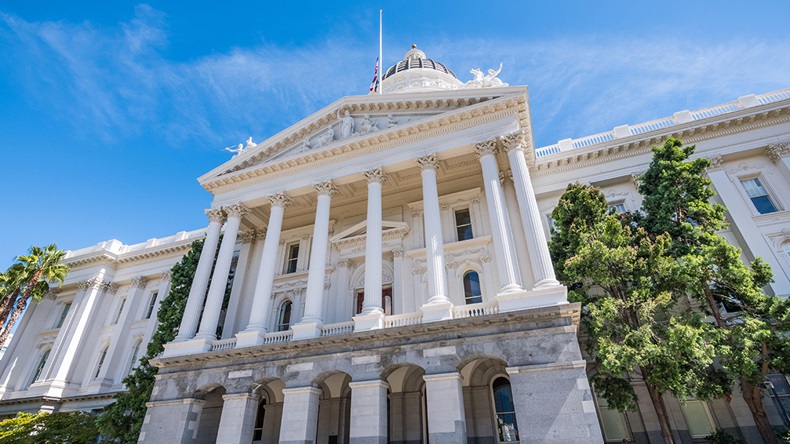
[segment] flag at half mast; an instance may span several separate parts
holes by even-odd
[[[374,76],[372,82],[370,86],[370,92],[378,91],[379,85],[379,60],[377,57],[374,70]]]

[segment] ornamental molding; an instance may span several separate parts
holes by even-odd
[[[136,276],[131,279],[131,284],[132,288],[145,288],[148,282],[148,279],[143,276]]]
[[[415,160],[419,166],[421,171],[427,170],[431,170],[436,171],[438,167],[438,162],[437,158],[436,153],[431,153],[424,156],[418,157]]]
[[[344,159],[331,159],[336,156],[354,157],[386,151],[394,147],[417,142],[430,138],[449,134],[510,116],[515,116],[522,127],[528,127],[530,123],[525,96],[518,90],[513,94],[497,97],[475,105],[449,111],[417,121],[412,125],[402,125],[386,130],[378,131],[364,137],[354,137],[347,139],[347,143],[334,143],[324,148],[301,153],[297,156],[287,156],[258,164],[251,163],[242,169],[234,167],[218,176],[201,180],[203,187],[214,195],[282,176],[298,174],[315,167],[333,163]],[[420,101],[426,103],[430,101]]]
[[[240,203],[234,203],[234,204],[223,206],[223,209],[226,214],[228,218],[234,217],[235,218],[240,218],[247,214],[249,210],[244,204]]]
[[[766,111],[761,111],[751,115],[742,115],[755,110],[751,109],[722,114],[719,121],[706,123],[695,122],[651,131],[622,139],[617,139],[572,150],[564,151],[538,158],[531,172],[534,177],[541,177],[575,170],[579,165],[592,166],[611,162],[616,160],[648,154],[652,153],[652,146],[662,144],[670,137],[682,139],[686,145],[696,144],[703,141],[790,122],[790,105],[786,104],[782,107]]]
[[[775,164],[779,162],[782,158],[790,156],[790,139],[773,144],[769,144],[766,150],[766,154],[771,160]]]
[[[285,208],[291,205],[292,201],[290,197],[282,191],[268,196],[268,198],[272,206],[277,206]]]
[[[338,192],[337,188],[331,180],[326,180],[317,183],[313,185],[319,196],[332,196]]]

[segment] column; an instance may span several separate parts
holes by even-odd
[[[284,213],[285,208],[292,202],[286,194],[281,192],[268,197],[271,203],[269,219],[253,297],[253,301],[248,325],[244,331],[236,334],[237,340],[236,348],[258,345],[263,344],[263,338],[267,331],[266,327],[271,310],[273,282],[277,265],[277,257]]]
[[[371,380],[373,381],[350,382],[348,386],[352,389],[351,400],[351,409],[350,444],[362,443],[367,444],[387,444],[388,440],[387,431],[388,416],[387,411],[387,391],[389,384],[382,380]]]
[[[100,378],[102,385],[112,386],[119,365],[123,365],[125,356],[129,349],[127,344],[122,343],[129,335],[129,326],[133,321],[133,313],[136,313],[141,300],[145,294],[145,290],[148,280],[142,276],[137,276],[131,279],[131,287],[126,297],[126,301],[112,337],[110,343],[105,360],[105,364],[101,370]]]
[[[319,397],[323,390],[309,386],[310,387],[289,388],[283,389],[284,399],[282,418],[279,439],[279,443],[298,444],[313,444],[316,436],[317,428]]]
[[[423,314],[423,322],[428,322],[451,319],[453,306],[447,295],[447,280],[445,267],[444,248],[436,173],[438,162],[435,153],[416,159],[421,169],[424,213],[424,228],[426,256],[426,265],[428,289],[428,302],[420,307]]]
[[[482,168],[487,204],[496,254],[501,288],[497,295],[520,292],[524,290],[521,284],[517,261],[514,255],[510,254],[509,246],[513,243],[510,224],[507,214],[502,187],[500,182],[496,157],[496,140],[491,140],[475,145],[475,150],[480,160]]]
[[[248,444],[252,441],[258,404],[260,397],[258,395],[249,393],[241,393],[239,394],[229,394],[223,395],[223,403],[221,417],[216,442],[226,444]]]
[[[526,135],[523,131],[500,139],[507,152],[512,172],[521,218],[522,225],[530,254],[530,263],[535,280],[534,289],[561,285],[556,279],[545,235],[542,227],[540,214],[532,185],[529,171],[526,160],[525,151],[528,146]]]
[[[216,339],[216,332],[226,288],[235,245],[242,216],[249,210],[241,203],[237,203],[230,206],[224,207],[228,219],[225,228],[222,242],[218,254],[201,321],[199,330],[195,338],[205,341],[212,341]]]
[[[603,438],[589,384],[586,374],[586,361],[578,361],[549,363],[506,368],[510,381],[518,428],[521,437],[528,437],[531,442],[566,444],[603,444]]]
[[[750,204],[737,188],[740,184],[733,183],[721,166],[722,162],[721,156],[711,159],[712,165],[708,170],[708,175],[716,192],[723,202],[732,222],[732,226],[741,236],[745,243],[742,248],[750,253],[754,257],[760,257],[769,264],[774,272],[773,282],[768,285],[776,296],[785,296],[790,295],[790,282],[787,275],[783,273],[781,265],[778,261],[771,246],[754,221],[753,216],[753,211]]]
[[[235,328],[237,316],[240,314],[239,305],[242,292],[242,288],[246,279],[247,269],[253,245],[258,235],[257,231],[253,229],[239,233],[238,238],[242,245],[241,246],[239,257],[236,268],[229,301],[224,320],[222,335],[221,339],[227,339],[232,337],[236,332]]]
[[[314,185],[318,194],[315,220],[306,293],[305,313],[301,321],[292,327],[294,333],[293,340],[320,337],[323,321],[323,303],[324,283],[326,272],[327,253],[329,241],[329,221],[331,196],[336,192],[336,188],[331,181],[325,181]]]
[[[364,296],[363,309],[361,314],[354,317],[355,325],[355,331],[378,329],[383,328],[383,310],[381,306],[382,286],[382,183],[387,180],[381,167],[364,172],[368,185],[365,269]]]
[[[207,233],[196,270],[179,330],[174,342],[179,342],[191,339],[195,336],[209,281],[222,225],[225,217],[224,211],[220,208],[205,211],[209,218],[210,222]]]
[[[147,409],[139,437],[138,443],[157,443],[180,444],[195,443],[197,429],[205,401],[191,398],[162,401],[155,401],[146,403]]]
[[[462,376],[457,371],[453,373],[426,375],[422,376],[426,383],[427,409],[429,438],[429,442],[446,443],[467,443],[467,436],[462,386]]]
[[[46,396],[61,398],[65,393],[69,384],[74,362],[88,335],[93,333],[91,326],[94,322],[95,315],[99,310],[101,296],[107,292],[114,293],[118,289],[115,284],[102,280],[106,275],[102,272],[96,277],[78,284],[80,289],[85,291],[80,300],[73,303],[72,308],[75,312],[73,324],[67,334],[69,335],[62,355],[54,374],[54,379]]]

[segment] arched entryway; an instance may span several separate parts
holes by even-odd
[[[272,379],[263,380],[258,382],[255,391],[260,397],[253,427],[253,444],[276,444],[279,440],[284,396],[282,390],[285,386],[285,383],[279,379]]]
[[[211,385],[200,389],[195,393],[194,397],[198,399],[202,399],[204,403],[200,414],[195,443],[198,444],[212,444],[216,442],[224,403],[223,396],[226,392],[224,387],[217,385]]]
[[[427,424],[424,370],[419,366],[408,364],[390,368],[382,374],[383,378],[389,385],[388,414],[388,429],[389,443],[398,444],[406,443],[427,442]]]
[[[518,425],[516,420],[512,393],[509,377],[506,371],[507,363],[499,358],[482,356],[468,361],[462,366],[464,404],[467,430],[467,435],[470,441],[499,443],[519,441]]]
[[[340,371],[321,375],[313,381],[322,392],[319,398],[318,420],[317,429],[316,444],[344,444],[349,442],[350,428],[351,392],[349,385],[351,377],[347,374]]]

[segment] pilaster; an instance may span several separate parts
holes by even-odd
[[[372,380],[359,382],[350,382],[348,386],[352,389],[351,405],[350,444],[387,444],[388,440],[387,433],[387,390],[390,384],[381,380]]]

